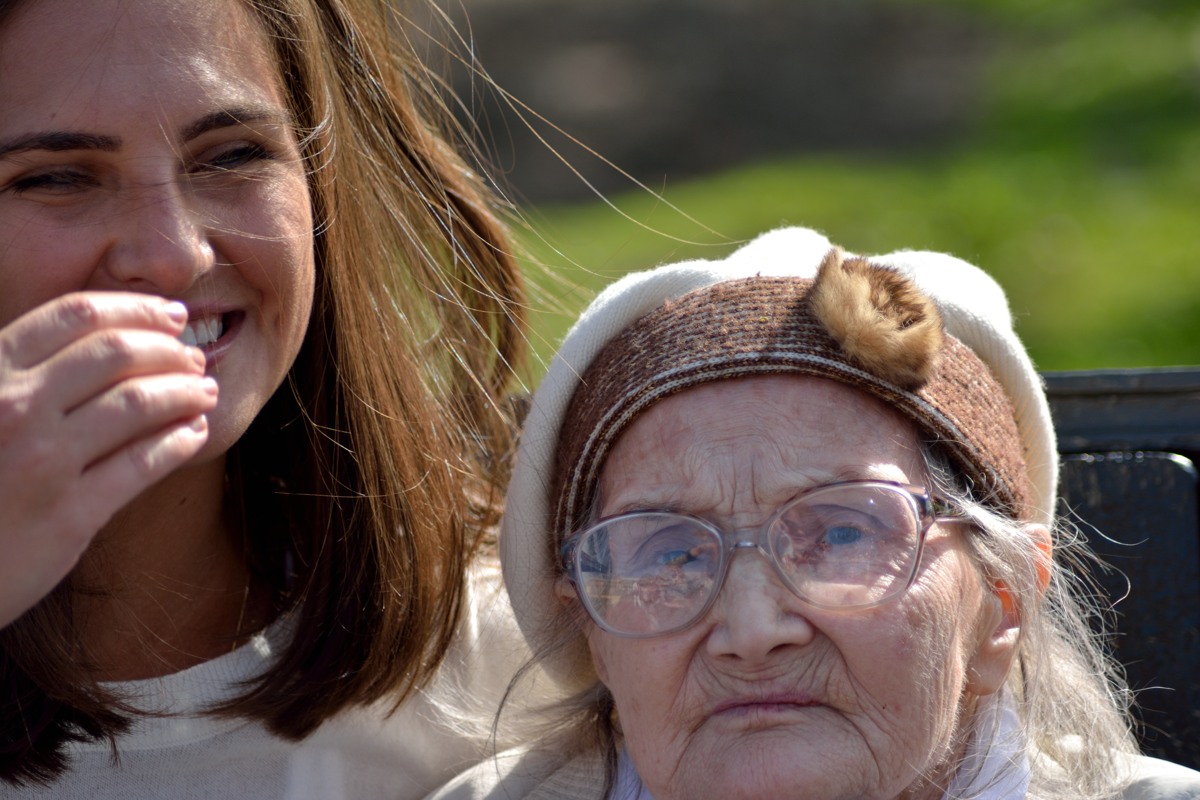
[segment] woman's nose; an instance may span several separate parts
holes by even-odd
[[[764,554],[756,548],[740,547],[734,550],[727,577],[711,613],[714,625],[705,643],[711,655],[738,658],[753,662],[765,660],[778,649],[809,644],[815,635],[814,627],[804,612],[803,602],[780,582]]]
[[[112,220],[112,231],[105,259],[108,274],[122,289],[147,292],[169,296],[180,296],[214,265],[215,257],[207,225],[190,203],[187,192],[175,182],[169,181],[129,190],[117,213],[119,218]]]

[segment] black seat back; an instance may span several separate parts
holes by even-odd
[[[1142,744],[1147,753],[1200,769],[1200,520],[1197,465],[1200,461],[1200,369],[1165,369],[1047,374],[1047,386],[1063,459],[1062,506],[1077,517],[1092,549],[1117,571],[1091,570],[1094,577],[1115,604],[1117,629],[1113,650],[1125,667],[1130,686],[1137,692]]]

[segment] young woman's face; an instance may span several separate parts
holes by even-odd
[[[598,673],[614,696],[625,744],[639,773],[655,798],[850,798],[941,797],[942,791],[913,785],[953,761],[967,698],[995,691],[1012,653],[996,598],[986,588],[969,555],[961,526],[935,524],[928,534],[922,562],[910,590],[883,605],[854,611],[821,610],[808,605],[783,585],[762,552],[739,548],[713,607],[698,623],[677,633],[646,639],[620,638],[588,625],[588,641]],[[608,456],[598,484],[601,516],[639,509],[675,510],[709,519],[726,531],[754,531],[797,491],[838,480],[867,479],[921,485],[924,474],[915,427],[880,402],[857,390],[820,378],[777,376],[726,381],[690,389],[659,402],[631,424]]]
[[[208,415],[210,436],[203,453],[218,454],[235,442],[281,382],[300,348],[311,309],[314,281],[312,217],[305,172],[266,37],[240,0],[34,0],[22,3],[0,31],[0,326],[67,292],[116,290],[146,293],[182,301],[190,313],[184,340],[201,345],[220,388],[219,405]]]

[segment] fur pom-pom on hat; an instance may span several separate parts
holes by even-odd
[[[924,385],[936,371],[944,343],[942,320],[934,302],[898,271],[872,263],[862,258],[845,258],[840,248],[832,248],[819,267],[809,298],[815,315],[851,359],[873,374],[908,391],[913,391]]]

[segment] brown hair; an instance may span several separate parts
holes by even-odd
[[[500,401],[513,370],[523,357],[523,291],[509,240],[488,190],[449,141],[456,139],[437,85],[398,37],[389,4],[367,0],[244,0],[270,38],[308,168],[314,208],[317,279],[313,312],[303,347],[286,380],[227,457],[231,510],[256,524],[245,535],[251,568],[274,587],[276,610],[293,609],[293,637],[270,669],[216,713],[259,719],[278,735],[300,739],[341,709],[386,698],[396,706],[429,680],[449,646],[460,617],[465,566],[495,515],[510,427]],[[130,710],[101,688],[81,661],[68,581],[0,634],[0,777],[11,783],[50,782],[69,767],[64,752],[71,740],[115,739],[128,725]],[[26,0],[0,0],[0,23]]]

